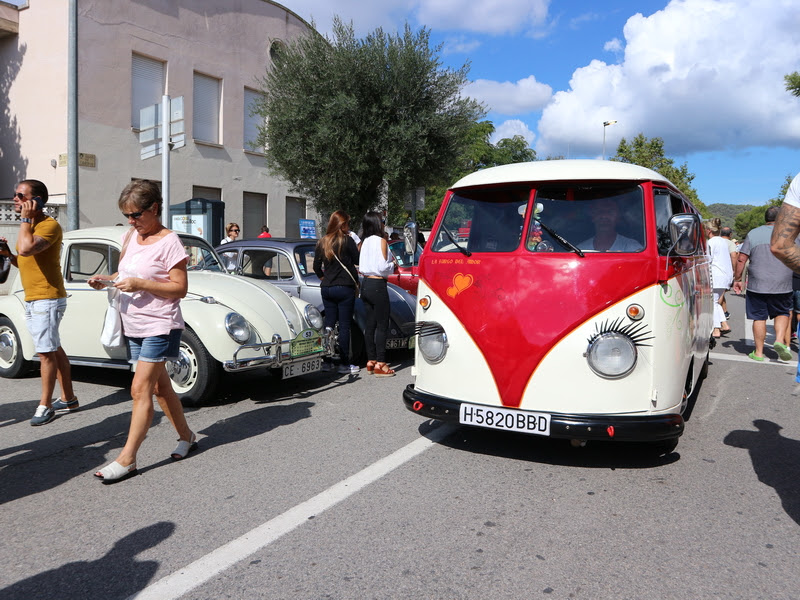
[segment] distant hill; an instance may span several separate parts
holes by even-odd
[[[716,203],[707,206],[710,213],[715,217],[720,217],[723,226],[734,228],[735,217],[739,214],[756,208],[756,205],[742,204],[734,204]]]

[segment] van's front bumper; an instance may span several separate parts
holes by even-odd
[[[680,437],[684,430],[684,420],[680,414],[647,415],[589,415],[548,413],[550,417],[550,437],[587,440],[611,440],[637,442],[652,442],[670,440]],[[414,385],[410,383],[403,392],[403,399],[406,406],[410,411],[425,417],[446,421],[459,422],[461,401],[417,391]]]

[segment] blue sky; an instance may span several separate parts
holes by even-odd
[[[359,0],[282,0],[282,4],[329,35],[333,14],[353,23],[359,37],[380,26],[391,32],[408,23],[415,29],[424,26],[431,30],[432,42],[442,45],[441,58],[446,66],[458,67],[469,60],[471,81],[464,93],[485,103],[499,138],[522,134],[541,157],[563,155],[572,158],[601,158],[605,128],[607,157],[613,154],[622,136],[630,140],[639,133],[664,139],[667,155],[696,175],[693,183],[703,203],[762,204],[777,195],[786,176],[800,173],[800,100],[785,92],[783,75],[800,69],[800,4],[795,0],[526,0],[382,0],[370,4]],[[618,120],[617,124],[604,128],[603,121]]]

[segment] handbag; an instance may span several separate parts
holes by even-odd
[[[357,299],[360,295],[360,287],[359,282],[355,279],[350,271],[345,266],[339,258],[334,252],[333,254],[337,261],[347,273],[353,281],[355,285],[356,295]]]
[[[100,340],[103,346],[110,349],[122,347],[125,343],[120,312],[120,303],[121,293],[119,289],[113,286],[107,286],[108,301],[109,305],[106,312],[102,332],[101,330]],[[119,260],[121,262],[133,231],[132,229],[125,238]]]
[[[109,306],[106,312],[103,328],[100,336],[100,340],[103,346],[110,349],[122,347],[125,343],[119,306],[121,293],[119,289],[110,285],[107,290]]]

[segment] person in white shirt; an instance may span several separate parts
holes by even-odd
[[[362,232],[363,238],[360,246],[359,269],[364,276],[361,288],[361,297],[366,309],[365,343],[367,354],[367,372],[379,377],[392,377],[395,373],[385,362],[387,332],[389,323],[390,305],[387,287],[387,278],[394,270],[394,261],[383,233],[382,219],[379,213],[370,210],[365,216],[362,223]]]

